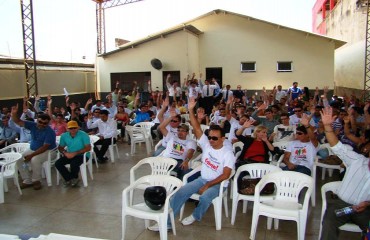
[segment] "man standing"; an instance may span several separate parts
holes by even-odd
[[[90,129],[98,128],[98,134],[97,134],[100,138],[94,145],[94,152],[95,152],[98,159],[98,162],[104,164],[107,160],[106,156],[105,158],[104,156],[109,147],[111,143],[111,139],[112,137],[116,137],[117,133],[117,124],[115,120],[108,117],[109,113],[107,110],[101,110],[100,113],[100,120],[98,120],[93,123],[92,122],[92,116],[91,111],[88,116],[89,119],[87,123],[87,127]],[[101,145],[100,151],[99,149],[98,149],[97,145]]]
[[[222,100],[225,102],[227,102],[230,97],[233,96],[233,92],[230,90],[231,86],[230,85],[226,85],[226,89],[224,89],[221,91],[222,95]]]
[[[291,96],[291,100],[293,100],[301,96],[303,93],[302,89],[298,87],[298,82],[293,82],[293,84],[288,90],[288,94],[292,95]]]
[[[346,166],[346,172],[342,182],[337,193],[339,198],[333,199],[328,203],[326,211],[324,215],[322,224],[323,226],[322,231],[321,240],[334,240],[339,238],[339,227],[346,223],[351,222],[357,224],[364,232],[370,220],[370,169],[369,152],[366,152],[366,156],[354,152],[346,147],[339,141],[332,128],[332,124],[335,118],[332,114],[332,110],[329,106],[321,112],[322,120],[324,125],[326,138],[329,143],[334,154],[335,154],[343,161]],[[354,213],[349,215],[345,215],[338,217],[336,216],[334,210],[352,206]]]
[[[212,111],[214,100],[214,94],[215,90],[219,88],[219,86],[216,80],[213,78],[211,82],[215,85],[210,85],[210,80],[205,80],[205,84],[202,89],[202,102],[201,100],[200,106],[204,108],[207,115],[209,115],[213,112]]]
[[[212,202],[212,200],[219,195],[220,182],[229,178],[235,163],[235,158],[233,154],[229,149],[224,147],[223,142],[225,139],[224,131],[218,126],[210,126],[208,138],[203,132],[194,114],[194,108],[196,104],[195,99],[190,99],[188,107],[189,107],[190,120],[195,135],[202,149],[202,163],[201,176],[193,181],[181,187],[179,191],[174,194],[170,201],[171,206],[175,215],[178,214],[183,204],[190,198],[192,194],[196,193],[200,194],[199,203],[191,215],[182,220],[182,225],[189,225],[196,221],[200,221]],[[151,227],[151,230],[156,230],[155,228]],[[225,188],[228,186],[225,183]]]
[[[83,162],[83,157],[84,153],[90,151],[91,149],[90,139],[87,133],[80,130],[77,121],[70,121],[67,125],[68,132],[62,134],[59,142],[58,150],[64,155],[55,162],[55,166],[64,179],[64,186],[68,186],[70,185],[73,187],[78,186],[78,175],[80,168],[80,166]],[[70,164],[70,172],[65,166],[66,164]]]
[[[41,181],[42,163],[48,159],[48,154],[50,150],[56,148],[56,137],[55,133],[51,127],[49,126],[50,118],[47,114],[41,114],[37,116],[37,123],[30,121],[23,121],[19,119],[18,115],[18,105],[12,107],[11,114],[12,119],[18,126],[23,127],[30,130],[31,136],[30,149],[23,152],[24,161],[18,161],[17,163],[19,171],[23,180],[21,187],[22,189],[27,188],[33,186],[34,190],[38,190],[42,188]],[[32,170],[32,177],[29,169],[30,168],[26,166],[30,166]],[[24,163],[26,167],[21,167]]]
[[[280,84],[279,86],[278,84],[277,89],[275,93],[275,101],[280,102],[281,98],[283,97],[287,97],[287,95],[286,91],[282,90],[282,86]]]

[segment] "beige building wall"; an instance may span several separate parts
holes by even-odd
[[[249,20],[233,15],[216,14],[190,23],[205,33],[200,36],[200,69],[204,69],[207,67],[223,67],[223,84],[229,84],[235,89],[237,84],[241,84],[243,88],[252,89],[260,89],[264,86],[270,90],[275,85],[280,84],[285,88],[290,87],[293,81],[298,81],[300,86],[306,86],[310,88],[328,86],[332,89],[334,76],[334,42],[326,39],[302,32],[284,28],[279,28],[275,25],[254,20]],[[240,72],[240,64],[244,61],[256,61],[257,72],[247,73]],[[277,72],[277,61],[293,61],[293,72]]]
[[[280,84],[285,88],[290,87],[295,80],[302,87],[306,86],[312,89],[316,87],[322,88],[326,86],[333,90],[334,70],[334,54],[335,46],[341,43],[332,39],[319,36],[305,32],[282,27],[266,22],[250,19],[244,16],[220,12],[187,22],[186,25],[191,25],[203,32],[198,36],[186,31],[181,31],[166,35],[162,38],[152,40],[129,49],[123,49],[114,53],[109,53],[103,57],[98,57],[97,64],[99,84],[101,93],[111,91],[110,73],[127,72],[139,72],[150,71],[152,79],[152,89],[162,89],[162,71],[180,71],[182,80],[188,74],[201,72],[204,77],[206,68],[223,67],[223,84],[230,84],[234,89],[238,83],[247,89],[259,90],[264,86],[268,89],[272,89],[276,85]],[[241,62],[255,61],[257,65],[257,72],[242,73],[240,69]],[[293,72],[277,72],[277,61],[293,61]],[[157,58],[161,60],[164,66],[162,70],[156,70],[150,64],[151,58]]]
[[[336,6],[326,19],[326,26],[327,36],[343,40],[348,43],[336,50],[335,55],[335,91],[338,95],[358,93],[360,90],[364,89],[364,77],[365,55],[366,20],[366,7],[361,7],[356,5],[356,1],[343,1],[338,1]]]
[[[187,73],[194,72],[199,72],[198,53],[198,41],[196,36],[185,31],[181,31],[173,34],[166,35],[162,38],[156,39],[133,48],[121,51],[115,54],[108,55],[107,57],[99,57],[97,62],[98,74],[98,84],[99,82],[101,92],[107,92],[111,91],[110,78],[110,73],[129,72],[144,72],[151,71],[152,90],[157,87],[162,90],[162,76],[163,71],[180,71],[181,75],[181,79],[185,78]],[[163,68],[159,70],[152,68],[150,61],[154,58],[158,58],[163,63]]]
[[[95,76],[93,68],[81,71],[75,70],[66,70],[62,68],[55,69],[51,69],[48,66],[48,70],[42,67],[37,71],[38,81],[38,92],[40,96],[46,96],[50,94],[54,96],[59,95],[64,95],[63,87],[71,94],[88,93],[95,93]],[[0,100],[22,98],[27,95],[27,92],[25,80],[25,70],[17,66],[12,68],[0,69]]]

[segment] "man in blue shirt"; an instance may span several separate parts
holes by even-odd
[[[50,119],[49,115],[45,114],[41,114],[37,116],[37,122],[27,121],[20,120],[18,116],[18,105],[12,107],[11,112],[11,116],[14,123],[21,127],[23,127],[30,130],[31,136],[30,149],[22,153],[24,160],[17,163],[19,171],[24,182],[21,184],[21,188],[27,188],[33,186],[34,190],[38,190],[42,188],[41,181],[42,166],[43,162],[47,160],[49,151],[56,148],[56,136],[54,131],[49,125]],[[32,176],[31,174],[30,167],[32,170]]]
[[[293,84],[288,90],[288,95],[291,94],[291,100],[293,100],[297,98],[301,95],[303,94],[303,93],[302,89],[298,87],[298,82],[293,82]]]
[[[64,179],[64,186],[67,187],[70,185],[73,187],[78,186],[79,178],[78,180],[78,175],[80,168],[80,166],[83,162],[83,156],[85,152],[89,152],[91,149],[90,139],[87,133],[80,130],[77,121],[70,121],[67,125],[68,132],[63,133],[61,136],[59,145],[58,150],[64,155],[55,162],[55,166]],[[66,167],[67,164],[70,164],[70,172]]]

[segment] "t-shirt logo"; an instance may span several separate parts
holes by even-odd
[[[184,152],[185,151],[182,145],[177,143],[173,143],[173,152],[177,154],[182,155]]]

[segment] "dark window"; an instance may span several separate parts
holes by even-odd
[[[291,72],[293,71],[292,66],[292,62],[277,62],[277,72]]]
[[[241,65],[241,72],[256,72],[256,62],[242,62]]]

